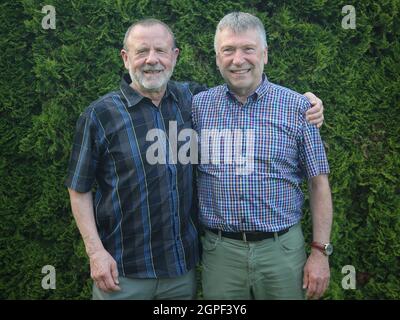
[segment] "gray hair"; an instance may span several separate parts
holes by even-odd
[[[224,16],[220,21],[217,26],[215,35],[214,40],[214,48],[217,53],[217,37],[218,33],[225,29],[230,29],[235,33],[239,33],[244,32],[248,30],[257,30],[259,34],[263,45],[265,49],[267,46],[266,34],[264,26],[260,19],[255,16],[248,13],[242,12],[233,12]]]
[[[177,47],[175,37],[171,29],[168,25],[161,21],[157,19],[151,18],[146,18],[148,19],[143,19],[136,22],[131,25],[126,32],[125,35],[123,42],[123,49],[128,50],[127,47],[127,41],[131,32],[135,27],[139,25],[142,26],[146,26],[148,27],[156,25],[160,25],[164,27],[171,36],[173,40],[173,49]]]

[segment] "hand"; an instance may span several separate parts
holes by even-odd
[[[118,271],[116,262],[110,254],[104,249],[97,251],[89,256],[90,262],[91,276],[95,283],[97,287],[105,292],[109,293],[113,291],[117,291],[121,290],[119,286],[118,275]]]
[[[312,124],[316,124],[318,129],[321,127],[324,121],[324,117],[323,113],[324,109],[323,105],[322,100],[317,97],[312,93],[307,91],[304,95],[309,101],[312,105],[312,108],[308,109],[306,113],[307,121],[311,123]]]
[[[330,274],[329,264],[328,257],[321,252],[316,250],[317,249],[312,249],[311,253],[308,259],[304,268],[303,289],[307,289],[307,299],[319,299],[324,293],[328,287],[329,284]]]

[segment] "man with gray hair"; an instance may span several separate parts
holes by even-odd
[[[329,281],[329,266],[328,257],[332,252],[332,246],[329,242],[332,219],[332,204],[328,177],[329,169],[323,144],[317,127],[307,122],[306,113],[311,104],[303,96],[291,90],[269,82],[263,71],[268,59],[268,52],[264,26],[258,18],[248,13],[234,12],[225,16],[218,24],[215,35],[216,63],[226,83],[194,96],[192,107],[194,126],[202,138],[202,131],[217,130],[252,130],[254,137],[252,156],[252,172],[241,174],[237,163],[222,163],[218,164],[200,163],[198,167],[198,183],[200,220],[205,229],[203,240],[202,275],[204,299],[291,299],[320,298],[326,289]],[[304,200],[300,185],[304,178],[308,179],[313,228],[312,254],[306,258],[304,239],[301,228],[302,208]]]
[[[87,107],[78,119],[66,183],[69,191],[73,214],[82,237],[89,257],[94,299],[194,299],[196,292],[195,266],[199,262],[198,235],[194,221],[197,215],[193,184],[192,164],[173,161],[167,151],[173,147],[167,139],[163,145],[165,161],[154,164],[147,160],[147,151],[152,142],[148,140],[148,133],[155,129],[165,132],[165,136],[170,137],[170,122],[174,123],[178,132],[191,129],[191,107],[192,95],[206,88],[192,83],[181,83],[170,80],[179,53],[172,30],[164,23],[155,19],[145,19],[133,24],[126,33],[121,54],[128,75],[124,75],[119,89],[100,98]],[[322,103],[317,99],[315,121],[322,123]],[[95,181],[97,188],[94,199],[91,191]],[[178,150],[186,141],[177,141]]]
[[[69,190],[73,214],[83,239],[90,262],[91,276],[93,280],[93,299],[194,299],[196,295],[196,285],[195,268],[199,260],[198,235],[193,219],[197,213],[193,199],[192,176],[192,164],[173,163],[165,151],[166,161],[162,164],[150,164],[145,154],[151,142],[146,135],[155,128],[164,131],[169,137],[169,122],[176,122],[178,131],[191,128],[191,100],[193,94],[205,89],[199,85],[170,81],[179,52],[173,33],[167,25],[157,19],[145,19],[133,24],[126,33],[121,54],[128,75],[123,76],[119,90],[110,93],[93,102],[80,116],[77,123],[73,147],[66,184]],[[96,180],[97,190],[93,201],[91,188]],[[176,147],[180,147],[184,142],[178,141]]]

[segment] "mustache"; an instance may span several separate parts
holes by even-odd
[[[155,66],[146,66],[141,69],[143,71],[164,71],[164,68],[161,66],[157,65]]]

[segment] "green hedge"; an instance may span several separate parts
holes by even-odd
[[[119,52],[125,31],[134,20],[145,17],[159,18],[169,24],[176,34],[181,53],[174,76],[176,80],[193,80],[213,86],[223,81],[216,69],[213,48],[214,29],[220,18],[230,11],[239,10],[254,13],[266,24],[269,46],[269,63],[265,70],[270,80],[300,92],[311,91],[324,99],[326,122],[321,131],[325,141],[332,173],[330,177],[334,203],[334,221],[332,239],[336,250],[331,259],[332,280],[326,299],[400,299],[400,125],[400,83],[399,0],[353,1],[356,11],[356,29],[343,29],[341,25],[344,1],[311,0],[307,1],[252,0],[232,1],[223,0],[207,1],[177,0],[159,1],[137,0],[65,1],[53,0],[48,3],[34,0],[8,1],[0,3],[0,52],[1,56],[0,73],[0,131],[0,299],[85,299],[90,297],[91,282],[84,247],[71,214],[67,191],[63,185],[70,152],[75,121],[82,110],[93,100],[118,86],[123,67]],[[341,285],[343,265],[355,265],[358,280],[356,290],[344,290]],[[56,269],[56,290],[43,290],[41,267],[52,264]],[[56,30],[42,30],[42,7],[49,4],[56,8]],[[304,225],[308,241],[310,237],[310,216],[307,203]]]

